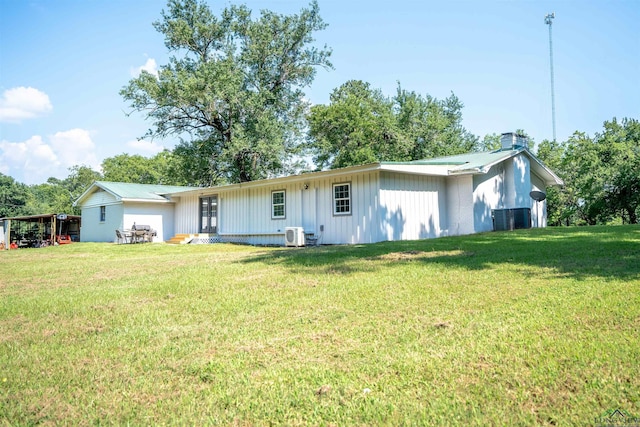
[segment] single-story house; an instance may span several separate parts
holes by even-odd
[[[76,200],[75,205],[81,206],[81,215],[83,222],[80,231],[80,240],[84,242],[116,242],[116,229],[120,230],[131,229],[134,224],[143,225],[148,225],[157,232],[155,241],[166,241],[174,235],[174,201],[163,195],[193,189],[193,187],[142,184],[96,181]]]
[[[548,186],[562,185],[562,180],[528,150],[526,139],[519,135],[510,133],[502,135],[502,148],[491,152],[474,153],[409,162],[383,162],[236,184],[205,188],[182,188],[158,194],[155,201],[137,200],[135,207],[149,215],[156,212],[158,220],[173,221],[170,225],[162,223],[165,231],[158,240],[167,239],[173,232],[194,243],[232,242],[275,245],[304,244],[304,238],[323,244],[345,244],[368,243],[393,240],[410,240],[476,233],[495,229],[495,214],[514,211],[521,227],[546,226],[546,201],[535,202],[529,194],[533,191],[545,191]],[[110,188],[114,203],[117,183],[96,183],[77,202],[83,207],[83,228],[92,226],[93,217],[98,217],[97,207],[106,204],[97,199],[99,192],[94,188]],[[123,222],[120,214],[109,227],[113,229],[130,223],[133,217]],[[82,241],[88,241],[91,232],[83,230]],[[501,214],[500,221],[509,217]]]

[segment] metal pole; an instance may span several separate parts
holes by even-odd
[[[556,133],[555,110],[554,82],[553,58],[552,37],[552,21],[555,17],[555,13],[545,15],[545,22],[549,27],[549,41],[550,63],[551,89],[552,118],[553,141],[556,142]]]

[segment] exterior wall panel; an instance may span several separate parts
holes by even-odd
[[[127,203],[124,205],[122,229],[131,229],[134,223],[138,225],[149,225],[152,229],[156,230],[157,235],[154,239],[154,242],[160,242],[170,239],[174,234],[174,208],[173,204],[156,204],[134,203]]]
[[[531,200],[528,193],[531,191],[530,162],[526,155],[520,154],[504,162],[505,168],[505,178],[504,182],[505,192],[505,208],[531,208]]]
[[[532,227],[547,227],[547,199],[543,200],[545,201],[538,202],[531,200],[532,205],[531,209],[532,221]],[[533,173],[531,173],[532,190],[541,191],[546,193],[545,185],[543,180]]]
[[[99,188],[96,192],[87,197],[86,201],[83,203],[83,207],[103,206],[113,204],[122,203],[111,194]]]
[[[446,214],[445,206],[441,202],[440,195],[446,191],[445,178],[432,176],[399,174],[384,172],[381,177],[379,231],[384,240],[411,240],[438,237],[443,234],[443,224]]]
[[[87,207],[83,206],[81,211],[82,223],[80,233],[80,240],[83,242],[116,242],[116,237],[115,230],[124,228],[122,223],[123,217],[123,204],[107,204],[105,207],[106,214],[104,223],[100,221],[100,207],[105,205],[99,205],[91,207]]]
[[[473,191],[473,181],[472,176],[468,175],[452,177],[447,179],[446,193],[447,195],[447,234],[452,236],[470,234],[474,233],[474,214]]]
[[[493,166],[486,174],[473,176],[474,229],[475,232],[483,232],[493,230],[493,225],[492,210],[497,209],[501,209],[505,207],[505,171],[503,166],[501,164]]]
[[[173,199],[175,201],[174,220],[174,234],[190,234],[197,233],[200,219],[199,216],[199,196],[196,194],[192,194],[188,195],[184,195]]]

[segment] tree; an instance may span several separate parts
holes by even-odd
[[[466,130],[462,125],[462,112],[463,104],[453,93],[442,101],[427,94],[425,98],[415,92],[404,90],[398,83],[397,94],[393,100],[395,105],[398,122],[400,128],[412,146],[411,155],[411,160],[415,160],[466,153],[474,150],[477,145],[478,138]]]
[[[181,185],[181,177],[176,177],[172,169],[175,159],[173,153],[167,150],[163,151],[149,158],[139,155],[130,155],[125,153],[105,159],[101,164],[103,172],[103,179],[107,181],[148,184],[154,184],[177,185]]]
[[[600,154],[600,158],[604,169],[602,173],[604,182],[604,198],[606,209],[612,216],[621,216],[622,220],[632,224],[638,224],[640,201],[640,124],[639,120],[623,118],[620,123],[615,119],[604,123],[604,130],[601,134],[597,134],[596,141]]]
[[[61,184],[70,192],[74,200],[87,190],[91,184],[98,180],[102,180],[102,175],[98,172],[85,165],[76,165],[68,169],[70,173],[68,177],[63,180]]]
[[[477,147],[479,151],[492,151],[497,150],[501,148],[501,135],[496,133],[486,134],[481,142],[479,142]]]
[[[380,161],[407,161],[470,152],[477,144],[477,138],[465,130],[461,123],[463,105],[454,94],[442,101],[428,95],[424,97],[416,93],[403,90],[399,83],[396,95],[390,98],[383,95],[380,90],[372,89],[368,83],[351,80],[333,91],[329,105],[317,105],[311,108],[309,119],[309,131],[308,146],[314,157],[316,164],[322,168],[328,166],[334,168]]]
[[[12,177],[0,173],[0,218],[27,215],[29,215],[33,213],[28,205],[33,198],[30,188],[26,185],[15,181]]]
[[[565,149],[563,144],[555,141],[544,140],[538,145],[537,152],[537,157],[547,166],[556,172],[565,182],[564,188],[560,188],[554,186],[547,189],[547,223],[550,225],[570,225],[574,220],[573,215],[576,210],[575,203],[571,203],[572,197],[572,191],[566,176],[563,171],[563,160],[565,153]]]
[[[334,90],[330,97],[330,105],[317,105],[312,107],[309,117],[309,125],[310,145],[316,165],[321,168],[328,166],[334,168],[375,162],[381,160],[403,160],[407,158],[410,150],[398,129],[393,110],[393,103],[383,95],[381,91],[372,89],[369,84],[358,80],[351,80]]]
[[[561,174],[565,181],[564,196],[564,208],[567,212],[563,217],[570,218],[574,223],[605,224],[615,219],[634,224],[638,223],[640,212],[640,125],[638,120],[624,118],[620,122],[616,118],[604,123],[604,130],[592,137],[576,131],[566,143],[560,168]]]
[[[160,67],[159,78],[144,71],[119,92],[135,111],[144,112],[154,123],[146,136],[159,137],[176,136],[183,139],[176,151],[176,155],[199,156],[206,155],[206,159],[185,157],[184,162],[192,160],[194,167],[198,167],[199,184],[209,185],[221,181],[238,182],[254,180],[278,174],[299,151],[299,138],[304,125],[304,113],[307,107],[302,89],[312,83],[317,66],[330,67],[328,48],[319,49],[313,46],[313,33],[326,27],[319,14],[319,9],[316,1],[296,15],[286,16],[263,10],[258,19],[252,20],[250,10],[245,6],[226,7],[219,18],[215,17],[207,5],[197,0],[170,0],[161,19],[153,25],[165,38],[165,44],[169,51],[183,57],[172,56],[168,64]]]
[[[33,199],[29,204],[31,212],[37,214],[56,213],[79,214],[78,209],[73,207],[73,198],[69,191],[64,187],[63,182],[54,178],[50,178],[47,183],[34,185],[30,187],[31,191],[34,195]]]

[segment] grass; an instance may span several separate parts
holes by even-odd
[[[222,245],[122,245],[86,243],[0,253],[0,425],[109,424],[338,425],[591,425],[605,411],[618,408],[640,416],[640,227],[620,226],[531,230],[409,242],[293,249]]]

